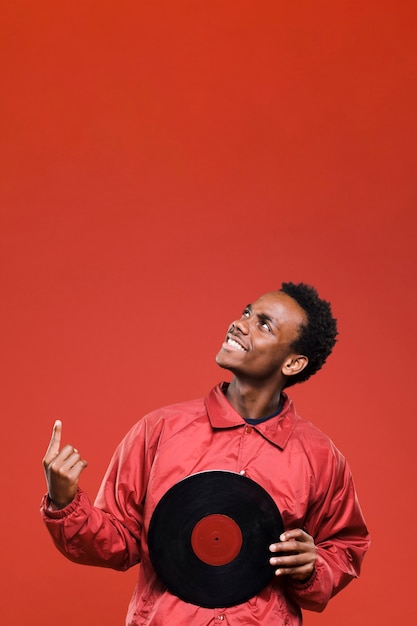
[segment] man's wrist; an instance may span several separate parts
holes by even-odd
[[[307,584],[310,580],[315,572],[315,568],[314,566],[310,574],[306,577],[302,579],[291,577],[292,582],[301,585]]]
[[[48,507],[47,505],[48,510],[55,511],[61,510],[67,507],[72,501],[72,500],[62,504],[58,503],[52,499],[50,495],[48,493]]]

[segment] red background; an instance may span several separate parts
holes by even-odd
[[[340,341],[323,372],[291,392],[301,413],[328,433],[349,459],[374,541],[361,577],[331,602],[323,615],[305,614],[306,626],[415,624],[415,403],[414,384],[416,337],[415,313],[416,215],[416,11],[414,2],[318,0],[314,2],[249,1],[35,2],[15,0],[2,4],[1,41],[1,296],[2,513],[1,624],[122,625],[137,571],[121,573],[73,565],[56,552],[41,522],[37,507],[44,488],[41,462],[55,417],[63,420],[65,441],[75,444],[90,462],[81,483],[93,497],[115,445],[134,422],[153,407],[202,395],[224,375],[213,361],[228,324],[250,300],[288,280],[312,282],[331,303],[340,322]]]

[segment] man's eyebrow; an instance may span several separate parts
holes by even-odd
[[[263,313],[258,313],[260,314],[257,314],[259,320],[263,322],[265,321],[269,322],[273,325],[276,326],[276,323],[274,319]]]
[[[279,328],[278,320],[265,313],[260,312],[256,314],[258,318],[261,323],[268,322],[272,326],[277,329]]]
[[[277,324],[275,320],[266,314],[264,313],[257,313],[257,318],[262,322],[268,322],[272,324],[273,326],[277,327]],[[249,311],[250,313],[254,312],[251,304],[247,304],[245,308],[244,307],[244,311]]]

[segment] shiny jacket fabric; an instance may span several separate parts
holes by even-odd
[[[49,511],[48,498],[44,498],[41,509],[42,515],[55,544],[64,555],[75,562],[124,570],[140,562],[138,581],[130,603],[126,622],[128,626],[158,626],[190,624],[194,626],[227,625],[299,626],[302,622],[301,609],[323,610],[330,598],[359,574],[360,565],[369,543],[369,537],[356,496],[350,471],[343,456],[320,430],[298,416],[291,400],[287,397],[280,416],[250,427],[232,407],[224,395],[224,386],[218,384],[206,398],[169,406],[151,413],[136,424],[116,449],[93,507],[83,491],[79,490],[73,502],[63,510]],[[187,476],[205,470],[224,470],[242,473],[259,483],[274,499],[282,515],[285,529],[302,528],[314,538],[318,551],[315,572],[306,583],[291,582],[286,576],[276,578],[257,596],[245,603],[229,608],[206,609],[186,603],[169,593],[157,577],[149,558],[147,535],[151,516],[160,499],[170,487]]]

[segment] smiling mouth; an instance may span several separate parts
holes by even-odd
[[[227,339],[226,343],[232,348],[236,350],[243,351],[243,352],[247,351],[243,346],[231,337],[229,336]]]

